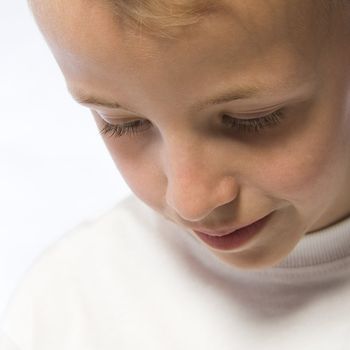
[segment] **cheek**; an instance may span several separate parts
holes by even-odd
[[[117,166],[121,174],[134,194],[149,206],[155,210],[160,211],[165,207],[164,200],[166,185],[166,179],[162,174],[162,173],[154,162],[139,161],[135,165],[134,160],[126,159],[123,157],[118,157],[118,162]]]
[[[309,153],[305,154],[305,152],[299,153],[294,152],[293,154],[287,155],[282,155],[278,158],[274,158],[274,162],[268,162],[269,166],[263,175],[265,175],[261,182],[265,188],[269,188],[278,195],[292,202],[300,202],[311,195],[311,193],[317,191],[326,181],[326,177],[324,171],[327,167],[328,159],[318,152],[314,154]]]
[[[149,150],[145,150],[144,147],[139,148],[139,140],[137,147],[123,146],[121,141],[119,146],[115,140],[111,139],[109,140],[105,140],[105,143],[118,169],[118,170],[129,187],[136,196],[149,206],[158,212],[162,211],[165,206],[164,203],[164,197],[166,186],[166,177],[164,177],[159,164],[157,164],[157,157],[155,151]],[[152,157],[145,157],[145,152],[152,155]]]
[[[323,131],[307,132],[301,135],[288,145],[274,152],[271,156],[266,159],[265,168],[260,184],[275,197],[286,200],[302,211],[312,208],[316,210],[325,205],[334,195],[335,190],[340,187],[341,180],[340,175],[344,173],[344,148],[343,150],[336,130],[333,125],[333,129],[324,128]]]
[[[133,145],[132,141],[125,142],[124,137],[117,139],[115,137],[103,136],[103,140],[115,164],[123,178],[135,195],[155,210],[160,211],[163,206],[162,201],[162,194],[166,184],[166,179],[162,176],[156,163],[156,159],[152,159],[152,161],[146,160],[143,156],[145,151],[149,146],[146,141],[142,144],[141,138],[137,138],[137,147]],[[93,112],[92,112],[97,126],[100,131],[103,127],[103,123],[99,117]]]

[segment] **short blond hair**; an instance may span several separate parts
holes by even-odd
[[[149,32],[158,36],[168,38],[173,38],[172,33],[178,29],[198,23],[203,16],[218,10],[220,1],[215,0],[134,0],[108,0],[112,6],[114,12],[122,23],[126,22],[134,28],[140,28],[145,29]]]

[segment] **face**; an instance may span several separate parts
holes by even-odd
[[[314,2],[248,1],[231,1],[226,9],[207,15],[199,23],[178,32],[175,40],[160,38],[120,25],[107,5],[97,1],[65,0],[58,5],[53,1],[34,2],[33,9],[39,25],[63,73],[72,96],[90,109],[114,162],[133,192],[146,204],[193,235],[192,229],[218,230],[222,228],[245,226],[271,213],[270,219],[258,235],[239,248],[227,251],[206,247],[226,264],[246,269],[259,269],[275,265],[290,253],[303,236],[333,224],[350,214],[350,69],[345,25],[339,20],[325,26],[325,16]]]

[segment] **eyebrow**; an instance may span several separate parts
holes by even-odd
[[[256,95],[262,90],[256,86],[250,86],[248,87],[242,87],[238,89],[226,91],[215,96],[203,100],[196,103],[191,107],[191,111],[200,111],[210,106],[221,104],[229,102],[236,100],[250,98]],[[73,95],[74,99],[79,103],[114,109],[122,109],[131,110],[130,108],[124,107],[119,103],[115,101],[108,101],[105,99],[97,97],[79,93]]]

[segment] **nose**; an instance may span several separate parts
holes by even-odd
[[[166,169],[167,182],[166,197],[167,204],[184,220],[193,222],[202,220],[208,216],[213,210],[235,200],[239,191],[239,186],[234,176],[226,174],[224,160],[217,157],[210,151],[206,156],[203,148],[197,151],[192,147],[185,147],[182,145],[181,149],[174,150],[167,154]]]

